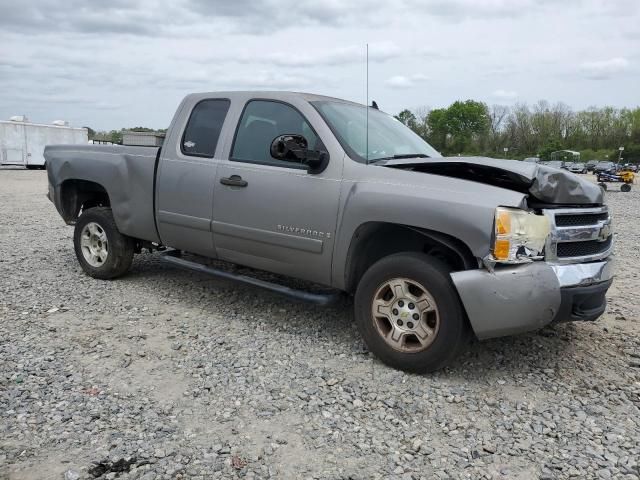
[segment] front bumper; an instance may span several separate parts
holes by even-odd
[[[580,320],[594,320],[602,314],[606,307],[605,294],[612,282],[613,276],[613,258],[609,257],[603,261],[580,264],[553,265],[543,262],[534,262],[522,265],[497,268],[492,272],[482,269],[451,273],[451,277],[461,299],[474,332],[479,339],[483,339],[509,335],[538,329],[552,322]]]

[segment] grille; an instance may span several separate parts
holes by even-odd
[[[608,219],[608,215],[607,211],[602,213],[588,214],[579,214],[559,215],[555,217],[555,222],[558,227],[579,226],[596,225],[600,221]]]
[[[594,240],[577,242],[557,243],[557,255],[559,258],[568,257],[576,257],[594,255],[605,252],[611,247],[612,240],[612,236],[609,236],[606,241],[601,242]]]

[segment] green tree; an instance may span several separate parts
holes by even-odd
[[[395,118],[408,127],[415,131],[417,126],[417,120],[416,115],[409,110],[405,109],[395,116]]]
[[[562,150],[562,145],[558,139],[552,139],[546,143],[539,151],[540,157],[543,160],[551,160],[551,153],[557,151]]]
[[[450,105],[446,112],[448,134],[452,136],[451,149],[455,152],[468,152],[472,147],[472,142],[481,140],[488,131],[490,123],[487,106],[483,103],[472,100],[467,100],[463,102],[457,101]]]
[[[428,139],[433,146],[438,150],[445,152],[447,148],[448,127],[447,124],[447,109],[433,109],[428,115],[426,121],[429,131],[429,135]]]
[[[109,141],[115,144],[122,144],[123,138],[122,130],[112,130],[108,133]]]
[[[447,109],[433,109],[427,117],[428,137],[435,147],[447,153],[461,153],[476,150],[487,143],[486,138],[491,123],[487,107],[484,103],[471,100],[453,102]]]

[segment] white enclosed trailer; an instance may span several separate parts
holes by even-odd
[[[9,165],[20,165],[29,168],[44,168],[45,161],[43,153],[45,145],[64,144],[88,144],[88,132],[86,128],[71,128],[65,122],[57,121],[50,125],[31,123],[24,117],[13,117],[8,121],[0,121],[0,164]]]

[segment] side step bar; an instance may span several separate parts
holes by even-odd
[[[170,250],[160,254],[162,260],[181,268],[195,271],[221,278],[247,284],[266,289],[279,294],[285,296],[308,303],[324,306],[335,304],[343,297],[342,293],[337,291],[330,293],[313,293],[295,289],[278,284],[258,279],[244,275],[238,274],[207,266],[198,262],[182,259],[180,250]]]

